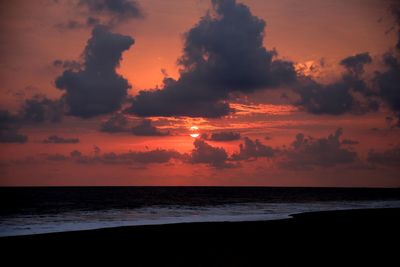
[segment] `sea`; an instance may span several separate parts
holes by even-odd
[[[251,221],[285,219],[294,214],[309,212],[355,209],[386,208],[400,208],[400,189],[342,188],[294,188],[272,187],[2,187],[0,191],[0,236],[12,236],[95,229],[126,226],[153,225],[199,222]]]

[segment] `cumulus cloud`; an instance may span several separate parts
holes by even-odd
[[[305,137],[305,135],[301,133],[297,134],[295,140],[290,148],[283,152],[284,159],[280,164],[283,168],[290,169],[311,169],[315,167],[331,167],[343,164],[347,164],[355,162],[357,158],[357,153],[343,147],[340,138],[342,134],[342,129],[338,129],[327,137],[319,138]]]
[[[16,115],[10,113],[9,111],[5,110],[0,110],[0,143],[25,143],[28,141],[28,137],[25,135],[19,133],[19,128],[20,118]]]
[[[210,135],[205,134],[203,135],[202,136],[203,139],[213,141],[220,141],[222,142],[239,140],[241,137],[240,133],[232,132],[215,132]]]
[[[30,98],[25,100],[20,111],[21,119],[27,122],[35,122],[39,123],[44,122],[59,122],[63,119],[64,113],[64,102],[63,98],[54,100],[50,99],[44,95],[38,94]]]
[[[372,60],[369,54],[370,53],[364,52],[366,53],[362,53],[354,55],[355,56],[350,56],[342,60],[341,60],[340,64],[345,67],[348,71],[350,75],[357,77],[358,77],[364,73],[364,65],[372,62]]]
[[[86,118],[115,111],[119,109],[127,94],[128,89],[131,87],[127,80],[116,72],[116,69],[119,65],[123,52],[127,50],[133,45],[134,41],[131,37],[113,33],[102,26],[96,26],[92,32],[92,36],[88,41],[83,54],[84,60],[84,69],[79,71],[67,70],[60,76],[56,80],[56,87],[67,92],[64,97],[69,109],[68,114],[75,116]]]
[[[394,28],[397,28],[398,35],[398,39],[393,51],[390,51],[384,54],[382,58],[385,68],[385,70],[377,72],[374,80],[375,80],[379,90],[379,96],[388,107],[392,110],[394,114],[398,119],[397,126],[400,127],[400,4],[396,3],[391,6],[391,12],[394,17],[395,21]]]
[[[134,19],[139,19],[144,18],[144,13],[138,2],[134,0],[81,0],[77,1],[74,1],[73,7],[77,11],[74,13],[79,15],[64,22],[55,23],[54,27],[61,31],[88,29],[100,25],[105,25],[110,28],[111,28]]]
[[[126,111],[141,116],[180,116],[203,117],[219,117],[229,114],[232,110],[226,101],[232,92],[251,93],[258,89],[274,87],[286,83],[292,82],[297,78],[292,63],[273,59],[277,52],[265,49],[263,45],[265,22],[257,17],[252,15],[248,7],[233,0],[214,0],[212,4],[212,10],[205,15],[195,26],[186,33],[183,54],[178,62],[181,67],[180,79],[165,78],[163,88],[150,90],[140,91],[138,95],[133,98],[131,107]]]
[[[257,139],[255,140],[254,141],[247,137],[244,138],[244,143],[239,145],[239,151],[238,153],[234,153],[231,158],[236,161],[240,160],[244,160],[255,159],[262,157],[270,158],[274,156],[276,151],[271,147],[263,144]]]
[[[228,160],[228,155],[225,149],[218,147],[214,147],[202,140],[195,140],[194,144],[194,148],[189,155],[188,162],[192,164],[206,164],[213,167],[218,168],[223,168],[232,167],[233,165],[227,162]]]
[[[42,141],[43,143],[52,144],[75,144],[80,142],[79,138],[66,138],[55,135],[54,135],[49,136],[49,137]]]
[[[28,141],[28,137],[26,135],[19,133],[20,128],[25,124],[49,122],[59,122],[63,119],[64,109],[63,99],[52,100],[43,95],[37,94],[30,98],[25,100],[16,114],[13,114],[7,110],[0,110],[0,142],[13,143],[24,143]]]
[[[384,151],[380,151],[370,150],[368,154],[368,162],[379,165],[399,167],[400,165],[400,147],[399,145],[392,148],[388,149]]]
[[[111,133],[126,132],[130,130],[127,128],[128,122],[127,118],[121,113],[116,113],[111,116],[108,120],[104,121],[101,125],[100,131],[105,132]]]
[[[400,53],[400,4],[394,4],[390,7],[395,20],[395,24],[394,28],[398,28],[398,40],[394,49],[384,54],[382,58],[384,66],[384,70],[377,71],[372,79],[374,86],[368,86],[369,77],[364,77],[364,68],[366,64],[370,64],[372,60],[368,52],[362,53],[345,58],[340,63],[346,70],[341,79],[333,83],[327,84],[321,84],[309,78],[297,79],[301,81],[295,90],[299,94],[300,99],[296,104],[311,113],[318,114],[326,114],[339,115],[348,112],[362,114],[366,112],[379,110],[381,102],[385,103],[399,120],[397,125],[400,126],[400,61],[399,57]]]
[[[25,143],[28,141],[28,137],[25,135],[18,132],[18,129],[13,129],[15,128],[11,129],[1,129],[0,132],[0,143]]]
[[[368,53],[363,53],[347,57],[340,62],[345,67],[346,71],[340,80],[327,84],[323,84],[316,81],[309,77],[302,77],[294,90],[300,95],[300,100],[295,103],[298,106],[303,108],[307,111],[314,114],[323,114],[340,115],[349,112],[360,113],[364,113],[371,110],[376,111],[379,107],[378,103],[372,99],[366,98],[364,103],[362,102],[354,96],[354,92],[360,92],[364,96],[371,96],[371,91],[362,78],[362,74],[364,73],[364,65],[369,64],[372,60]]]
[[[163,132],[158,129],[153,125],[152,124],[151,120],[144,119],[140,124],[139,124],[133,127],[132,128],[131,130],[132,134],[139,136],[165,136],[169,135],[169,132]]]
[[[398,119],[397,126],[400,127],[400,59],[393,54],[388,54],[383,56],[384,63],[386,67],[386,71],[380,72],[377,73],[375,79],[377,84],[379,88],[379,93],[381,98],[394,113]],[[398,52],[400,53],[400,49]]]
[[[86,24],[93,23],[94,20],[100,21],[104,24],[111,26],[115,25],[128,20],[142,18],[145,16],[138,2],[133,0],[81,0],[78,2],[78,6],[87,10],[91,16],[91,20],[88,20]]]

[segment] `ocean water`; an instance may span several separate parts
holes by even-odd
[[[362,189],[328,188],[282,188],[260,187],[52,187],[36,187],[34,188],[0,188],[0,236],[9,236],[83,230],[123,226],[146,225],[197,222],[240,221],[270,220],[288,218],[293,214],[305,212],[352,209],[400,207],[400,189]]]

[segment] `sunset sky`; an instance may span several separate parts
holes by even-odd
[[[0,2],[0,82],[0,186],[123,185],[195,185],[400,187],[400,4],[394,0],[164,0],[18,0]]]

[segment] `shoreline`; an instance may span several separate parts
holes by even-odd
[[[400,215],[400,207],[391,208],[371,208],[349,209],[344,209],[320,211],[299,212],[299,213],[288,214],[286,218],[267,219],[253,220],[237,220],[195,221],[172,222],[168,222],[158,223],[158,222],[146,224],[128,225],[114,226],[95,228],[85,229],[71,230],[52,232],[39,233],[27,234],[4,236],[0,236],[0,243],[2,239],[21,238],[34,238],[38,236],[62,235],[69,234],[76,234],[89,232],[96,231],[96,232],[117,230],[122,229],[126,230],[136,228],[159,227],[169,226],[190,225],[215,224],[222,224],[227,223],[231,224],[250,223],[267,223],[273,221],[281,221],[305,219],[307,220],[314,219],[318,219],[322,216],[328,216],[334,217],[342,213],[360,213],[379,212],[380,210],[391,211],[396,211],[397,210]]]
[[[400,208],[383,208],[381,209],[361,209],[313,212],[294,214],[292,218],[266,221],[181,223],[160,225],[128,226],[67,232],[7,237],[0,237],[0,247],[4,255],[12,254],[17,251],[42,255],[44,251],[63,258],[89,257],[93,260],[100,259],[97,257],[117,255],[125,259],[131,257],[137,266],[264,266],[268,259],[279,260],[282,255],[294,255],[301,257],[317,253],[335,259],[345,257],[366,260],[370,257],[378,257],[384,260],[398,257],[397,244],[400,239]],[[46,260],[46,256],[40,260]]]

